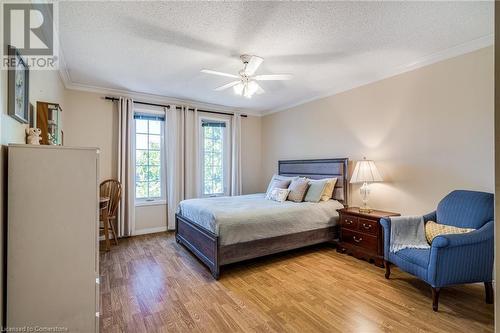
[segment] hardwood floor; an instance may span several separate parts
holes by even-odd
[[[223,267],[219,281],[214,281],[208,270],[184,248],[176,243],[171,232],[123,239],[107,253],[101,253],[101,332],[314,332],[493,332],[494,307],[485,303],[484,289],[482,284],[442,288],[438,313],[432,312],[430,288],[426,284],[394,267],[390,280],[384,279],[384,270],[366,262],[336,252],[331,246],[323,245]]]

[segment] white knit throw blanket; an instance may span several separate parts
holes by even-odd
[[[400,250],[408,248],[426,249],[430,248],[425,236],[425,228],[424,221],[422,216],[406,216],[402,217],[391,217],[390,252],[394,253]]]

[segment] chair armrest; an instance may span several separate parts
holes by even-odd
[[[385,260],[389,260],[390,239],[391,231],[391,221],[389,217],[385,218],[381,218],[380,223],[382,227],[384,244],[384,256]]]
[[[493,238],[494,221],[489,221],[484,225],[480,228],[476,230],[469,233],[461,234],[454,234],[442,235],[435,237],[431,245],[434,248],[456,247],[477,244]]]
[[[464,234],[454,234],[438,236],[432,241],[429,261],[428,276],[428,282],[434,286],[443,286],[451,284],[456,284],[476,282],[490,282],[492,278],[492,274],[494,250],[494,221],[489,221],[478,230]]]
[[[391,225],[391,221],[389,217],[383,217],[385,218],[381,218],[380,223],[384,229],[387,228],[390,230]]]

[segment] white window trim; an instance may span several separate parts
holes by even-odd
[[[230,120],[225,117],[209,116],[201,115],[198,122],[199,140],[199,148],[200,182],[200,192],[201,197],[220,197],[229,195],[230,181],[230,134],[231,134],[230,127],[231,123]],[[223,164],[223,185],[224,193],[214,194],[204,194],[204,133],[202,125],[203,120],[221,122],[225,122],[225,129],[223,132],[223,147],[224,151]]]
[[[149,200],[144,200],[138,199],[140,200],[136,200],[135,205],[136,207],[151,206],[162,205],[166,205],[167,203],[166,199],[159,199]]]
[[[162,205],[166,205],[167,201],[166,190],[166,163],[165,156],[166,134],[166,117],[162,123],[161,130],[160,156],[161,190],[161,197],[155,198],[136,198],[135,188],[136,184],[136,172],[134,171],[134,197],[136,207],[147,206]],[[159,116],[157,115],[165,116],[164,112],[154,110],[146,109],[136,109],[134,110],[134,114],[149,114]],[[133,159],[136,164],[136,150],[137,150],[135,141],[136,137],[135,118],[134,120],[134,140]],[[134,163],[134,170],[137,168]]]

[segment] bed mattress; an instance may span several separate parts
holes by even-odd
[[[337,210],[343,208],[342,204],[335,200],[331,200],[317,203],[305,202],[298,203],[287,201],[282,203],[265,199],[265,193],[228,197],[219,197],[183,200],[179,205],[177,213],[219,236],[220,245],[228,245],[289,234],[335,226],[339,217]]]

